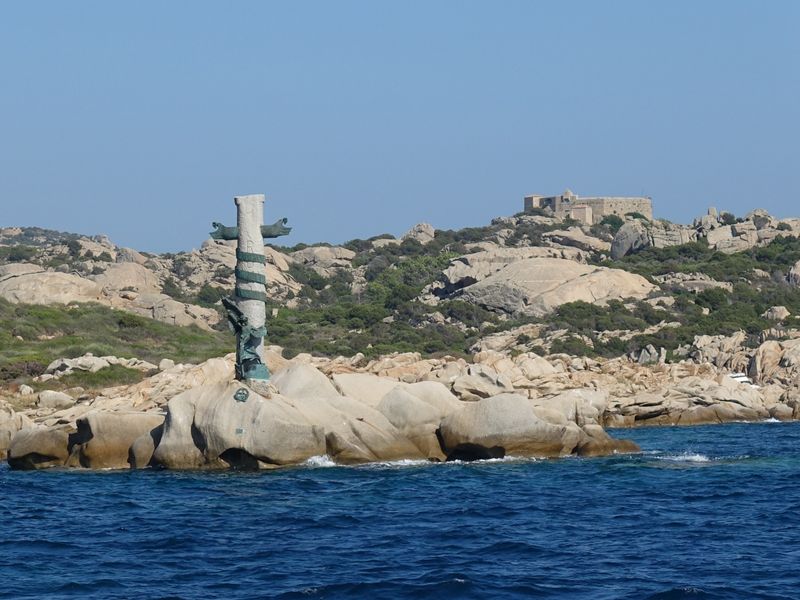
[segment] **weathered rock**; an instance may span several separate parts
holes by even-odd
[[[489,309],[513,315],[542,316],[551,312],[560,305],[579,300],[595,304],[604,304],[610,300],[627,298],[644,299],[655,287],[641,276],[615,269],[582,265],[575,262],[557,259],[528,259],[512,263],[497,273],[463,290],[463,297]]]
[[[479,282],[504,269],[515,262],[535,258],[555,258],[585,263],[587,259],[587,253],[573,248],[526,247],[522,248],[499,248],[477,252],[454,259],[444,271],[438,288],[432,289],[434,294],[440,297],[446,297],[464,288]]]
[[[616,260],[636,251],[649,246],[650,240],[647,228],[640,220],[636,219],[624,223],[615,236],[611,246],[611,257]]]
[[[471,402],[509,392],[513,392],[513,386],[507,378],[499,376],[497,372],[481,365],[471,365],[468,370],[468,374],[456,378],[452,388],[454,393],[462,400]]]
[[[330,398],[307,397],[298,399],[280,398],[282,402],[296,410],[305,421],[325,431],[325,453],[337,463],[347,464],[408,459],[425,459],[427,456],[407,438],[401,434],[383,414],[374,408],[352,398],[337,396]]]
[[[544,408],[559,413],[565,422],[572,422],[582,427],[591,424],[598,424],[608,405],[608,392],[590,389],[571,389],[554,396],[545,398],[539,398],[531,401],[534,408]]]
[[[174,469],[209,468],[265,468],[302,462],[313,456],[326,454],[324,429],[301,421],[296,411],[290,411],[277,397],[269,400],[259,396],[236,381],[192,389],[172,399],[168,405],[168,411],[161,440],[153,455],[155,464]],[[241,399],[247,391],[247,399],[237,401],[237,391]]]
[[[441,449],[436,433],[442,418],[448,413],[424,401],[401,387],[397,387],[385,396],[376,407],[399,432],[419,449],[426,458],[441,460],[446,458]]]
[[[641,449],[636,443],[630,440],[622,440],[611,437],[601,426],[594,424],[589,424],[583,427],[583,431],[584,435],[577,446],[576,453],[581,456],[597,456],[620,453],[626,453],[637,452]]]
[[[423,381],[412,384],[403,385],[402,389],[436,409],[442,417],[462,407],[462,403],[446,386],[439,382],[431,381]],[[396,387],[390,394],[397,389]]]
[[[460,410],[446,417],[441,423],[440,438],[443,448],[449,459],[471,460],[509,456],[521,456],[542,457],[570,455],[581,441],[582,433],[576,424],[560,426],[547,423],[536,415],[529,400],[523,396],[515,394],[503,394],[467,404]]]
[[[72,274],[53,272],[42,272],[40,267],[35,267],[35,271],[17,275],[4,277],[0,282],[0,296],[13,303],[35,304],[39,305],[52,304],[67,304],[75,302],[85,302],[98,301],[102,295],[101,287],[96,283]]]
[[[138,438],[145,435],[151,436],[164,422],[164,416],[157,413],[125,412],[92,412],[77,420],[77,433],[71,436],[70,441],[71,450],[68,465],[96,469],[118,469],[131,467],[131,447]]]
[[[65,465],[69,457],[68,446],[68,432],[62,429],[36,427],[23,429],[17,432],[11,440],[8,452],[8,464],[12,469],[29,470],[40,469]]]
[[[304,398],[308,397],[327,398],[339,395],[337,390],[327,377],[314,367],[306,364],[294,364],[274,375],[271,381],[280,394],[292,398]]]
[[[366,374],[356,373],[348,374],[344,373],[342,374],[334,374],[332,378],[335,386],[341,395],[356,399],[368,406],[375,407],[379,404],[383,397],[399,385],[398,381]]]
[[[769,320],[778,321],[782,321],[791,316],[790,311],[784,306],[774,306],[769,309],[764,313],[760,316]]]
[[[720,282],[703,273],[670,273],[653,277],[654,280],[664,285],[695,293],[704,291],[708,289],[719,288],[729,291],[733,290],[733,284],[726,282]]]
[[[571,227],[566,230],[558,230],[544,233],[541,237],[559,245],[574,247],[589,252],[601,252],[608,253],[612,247],[610,243],[593,236],[588,235],[579,227]]]
[[[800,287],[800,261],[798,261],[792,268],[789,272],[788,277],[788,282],[792,285],[796,287]]]
[[[172,325],[185,326],[195,325],[203,329],[209,330],[213,324],[219,323],[219,313],[215,310],[177,301],[164,294],[156,293],[142,293],[129,301],[120,297],[120,301],[112,301],[111,305],[116,308],[120,308],[132,313]]]
[[[516,357],[514,361],[527,379],[531,380],[551,375],[557,372],[554,366],[545,359],[533,353],[527,353],[527,354]]]
[[[135,262],[123,262],[109,265],[103,273],[89,277],[96,283],[102,287],[105,293],[116,292],[123,290],[129,290],[144,293],[159,293],[161,288],[160,281],[154,272]]]
[[[117,248],[116,259],[116,263],[135,263],[143,266],[149,259],[134,249],[121,247]]]
[[[58,409],[69,408],[75,404],[75,400],[69,395],[65,393],[51,390],[45,390],[39,393],[37,405],[41,408],[52,409]]]
[[[767,381],[773,377],[778,370],[781,362],[783,349],[779,341],[770,340],[761,344],[754,354],[749,366],[748,373],[752,380],[758,382]]]
[[[19,394],[22,396],[30,396],[35,394],[35,390],[31,387],[25,384],[22,384],[19,389]]]
[[[134,469],[139,469],[154,466],[153,457],[156,448],[160,442],[163,434],[164,426],[163,424],[137,438],[130,447],[129,454],[129,459],[130,467]]]
[[[708,232],[705,238],[710,246],[715,247],[729,240],[733,237],[733,231],[732,226],[728,225],[716,228]]]
[[[11,408],[0,402],[0,461],[5,457],[12,438],[20,430],[33,427],[33,423],[26,415],[16,412]]]
[[[404,240],[409,239],[413,239],[424,245],[429,243],[434,240],[435,234],[435,230],[433,226],[427,223],[419,223],[401,237]]]
[[[294,252],[290,255],[291,260],[312,269],[324,277],[330,277],[334,275],[338,269],[347,268],[351,267],[351,262],[356,253],[344,247],[315,246],[310,247]]]

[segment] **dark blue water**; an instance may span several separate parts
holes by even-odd
[[[265,473],[73,472],[14,472],[0,466],[0,598],[393,598],[748,599],[800,598],[800,424],[769,424],[627,430],[616,433],[638,440],[645,452],[641,455],[604,458],[433,465],[379,465],[354,468],[308,467]]]

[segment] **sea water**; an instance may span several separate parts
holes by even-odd
[[[301,467],[261,473],[180,473],[161,471],[73,471],[15,472],[0,466],[0,598],[371,598],[413,598],[726,599],[800,599],[800,424],[764,423],[682,428],[655,428],[615,431],[615,435],[636,439],[643,453],[590,459],[520,460],[433,464],[410,461],[355,467],[338,467],[322,456]]]

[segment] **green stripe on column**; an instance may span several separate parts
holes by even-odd
[[[237,249],[236,252],[236,256],[237,260],[256,263],[265,264],[266,260],[264,256],[259,254],[244,252]]]
[[[235,287],[235,295],[239,298],[252,300],[256,300],[264,302],[268,301],[265,293],[260,291],[253,291],[240,288],[241,287]]]
[[[235,270],[235,275],[237,280],[252,283],[257,283],[261,284],[266,285],[266,277],[263,275],[240,269],[237,267]]]

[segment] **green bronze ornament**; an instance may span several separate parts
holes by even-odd
[[[285,225],[289,222],[287,218],[281,218],[272,225],[261,225],[261,232],[262,238],[268,239],[275,238],[287,235],[291,232],[292,228]],[[234,240],[239,238],[239,229],[235,226],[230,227],[214,221],[212,224],[214,231],[210,232],[210,236],[214,239],[221,240]]]

